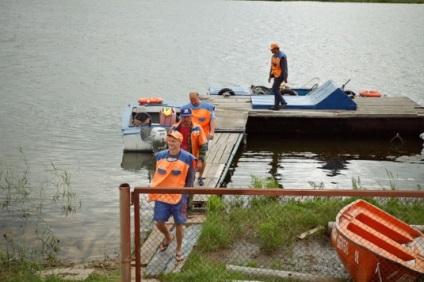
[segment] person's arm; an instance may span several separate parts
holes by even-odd
[[[284,82],[287,83],[288,75],[288,68],[287,59],[286,57],[282,57],[280,60],[280,65],[282,70],[281,74],[281,78],[282,76]]]
[[[207,137],[208,140],[212,140],[214,138],[215,126],[215,119],[216,118],[210,120],[210,131]]]
[[[185,187],[194,187],[194,183],[196,171],[195,172],[194,162],[196,162],[196,160],[195,160],[190,164],[189,169],[186,178],[186,179]]]

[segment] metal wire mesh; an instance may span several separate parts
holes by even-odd
[[[298,195],[281,195],[281,190],[272,191],[264,189],[249,195],[238,192],[237,195],[231,195],[235,189],[218,189],[230,191],[219,195],[208,195],[203,210],[189,212],[189,219],[185,225],[182,249],[185,259],[181,261],[176,260],[176,240],[172,241],[164,252],[159,249],[164,237],[157,229],[149,216],[140,216],[141,227],[135,224],[135,228],[140,228],[140,279],[155,278],[161,281],[221,281],[242,280],[273,281],[349,281],[353,279],[357,281],[424,281],[424,236],[415,229],[424,223],[424,197],[420,196],[408,197],[371,195],[359,196],[315,195],[304,191]],[[395,217],[384,217],[385,212],[374,214],[368,210],[358,211],[356,215],[351,211],[342,218],[355,218],[355,225],[351,222],[340,224],[336,220],[337,215],[347,206],[355,202],[358,198],[362,198],[378,210],[384,210]],[[175,226],[171,217],[167,225],[175,237]],[[404,226],[397,223],[402,221],[409,223]],[[411,224],[416,228],[404,229]]]

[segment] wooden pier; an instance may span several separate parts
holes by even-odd
[[[282,110],[278,111],[264,110],[249,110],[248,119],[246,126],[246,131],[248,134],[281,136],[298,134],[299,135],[323,135],[331,137],[336,136],[363,137],[367,136],[388,137],[392,137],[398,134],[403,137],[412,136],[418,139],[420,134],[424,131],[424,107],[418,104],[406,97],[392,97],[370,98],[357,97],[353,100],[358,104],[358,109],[353,111],[333,110]],[[220,101],[226,98],[211,98],[211,104],[215,101],[223,106],[226,104]],[[243,103],[240,98],[236,98],[242,105]],[[226,99],[234,99],[232,96]],[[247,96],[246,103],[250,99]]]

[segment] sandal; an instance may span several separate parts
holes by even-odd
[[[176,253],[176,261],[181,261],[185,259],[185,256],[181,253]]]
[[[162,252],[166,251],[169,245],[174,239],[174,235],[170,234],[172,235],[172,239],[167,243],[164,242],[166,242],[166,238],[164,238],[159,247],[159,250]]]

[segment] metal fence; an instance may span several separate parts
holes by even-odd
[[[177,190],[183,194],[204,195],[204,208],[191,211],[185,227],[182,249],[185,259],[178,262],[175,257],[176,240],[172,241],[165,252],[158,249],[163,237],[150,218],[146,219],[140,212],[147,193],[176,193],[174,188],[135,187],[132,192],[128,184],[122,184],[120,188],[121,210],[121,271],[122,281],[131,281],[132,271],[136,281],[154,279],[161,281],[352,281],[424,281],[424,236],[418,231],[424,223],[424,191],[317,190],[210,188],[186,188]],[[167,226],[176,236],[172,216]],[[133,223],[129,222],[132,217],[131,206],[133,206]],[[363,202],[372,204],[366,209]],[[413,228],[401,221],[412,224]]]

